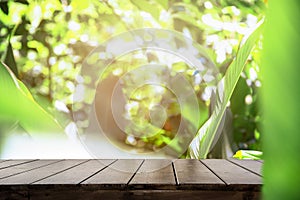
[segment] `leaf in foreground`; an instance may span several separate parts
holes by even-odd
[[[64,137],[64,131],[54,118],[48,113],[34,100],[26,86],[22,82],[17,79],[13,73],[4,63],[0,62],[0,122],[10,123],[18,122],[33,138],[42,137],[46,134],[48,135],[50,134],[55,137]]]

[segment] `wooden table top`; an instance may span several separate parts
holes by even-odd
[[[262,182],[262,175],[261,173],[262,161],[229,159],[183,160],[184,159],[170,160],[146,160],[135,159],[125,160],[120,160],[0,160],[0,199],[71,199],[75,199],[105,197],[112,199],[151,199],[152,197],[156,199],[168,199],[174,197],[178,199],[193,199],[202,197],[206,199],[259,199]]]

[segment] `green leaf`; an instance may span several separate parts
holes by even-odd
[[[263,20],[259,24],[258,22],[256,29],[249,35],[244,37],[241,45],[236,57],[228,68],[225,75],[218,84],[218,87],[216,96],[216,104],[212,114],[210,117],[200,129],[195,137],[191,143],[189,147],[189,153],[191,158],[195,158],[199,159],[202,158],[206,158],[208,154],[212,147],[212,145],[218,138],[220,134],[220,125],[222,121],[227,105],[228,104],[246,62],[261,33],[262,26]]]
[[[19,80],[17,80],[18,83],[20,87],[20,91],[26,96],[30,99],[34,101],[34,99],[32,95],[28,89],[25,85],[24,83]]]
[[[16,78],[12,71],[7,67],[4,63],[0,62],[0,122],[11,122],[18,121],[21,126],[34,138],[42,137],[46,134],[50,134],[53,136],[57,137],[59,136],[64,137],[64,132],[63,128],[59,125],[55,119],[40,106],[34,100],[31,94],[24,84]]]
[[[250,159],[257,160],[262,159],[263,153],[261,151],[247,150],[241,150],[237,151],[234,155],[233,158],[242,159]]]

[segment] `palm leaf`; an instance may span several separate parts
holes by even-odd
[[[227,70],[225,75],[218,84],[217,92],[216,97],[216,102],[214,110],[210,117],[200,129],[195,137],[191,143],[189,147],[189,157],[194,158],[200,159],[201,158],[206,158],[208,154],[212,147],[212,145],[218,138],[221,132],[220,127],[226,108],[240,76],[243,70],[244,66],[261,33],[263,21],[259,22],[253,32],[249,35],[245,36],[241,44],[238,52],[236,57],[230,65]]]

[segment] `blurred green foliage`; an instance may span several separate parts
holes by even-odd
[[[300,193],[300,176],[297,174],[300,167],[300,158],[298,154],[300,145],[299,126],[300,119],[299,117],[300,103],[299,70],[300,56],[299,58],[300,44],[300,29],[298,21],[300,17],[300,2],[296,0],[292,0],[284,3],[277,1],[270,1],[266,20],[264,38],[264,50],[262,54],[262,72],[264,79],[264,83],[261,94],[263,99],[262,104],[264,111],[264,132],[263,137],[264,143],[263,147],[264,153],[264,176],[263,199],[268,200],[286,199],[293,200],[299,199]]]
[[[143,0],[105,1],[61,0],[63,1],[54,0],[48,1],[19,0],[15,1],[0,1],[0,57],[11,69],[15,74],[30,90],[34,97],[44,108],[55,116],[64,128],[72,119],[72,95],[75,89],[76,77],[83,61],[90,51],[109,38],[125,31],[140,28],[150,27],[176,30],[191,38],[203,46],[223,75],[236,55],[239,44],[242,38],[264,15],[265,3],[261,0],[213,0],[209,1],[195,0],[153,0],[147,1]],[[261,86],[260,63],[260,51],[262,47],[260,40],[251,55],[239,80],[230,102],[230,108],[233,117],[232,128],[234,139],[235,149],[250,149],[261,150],[261,113],[258,107],[259,98],[257,94]],[[160,140],[150,140],[144,142],[156,143],[158,147],[162,143],[168,143],[169,139],[163,136]],[[174,65],[175,70],[179,67]]]

